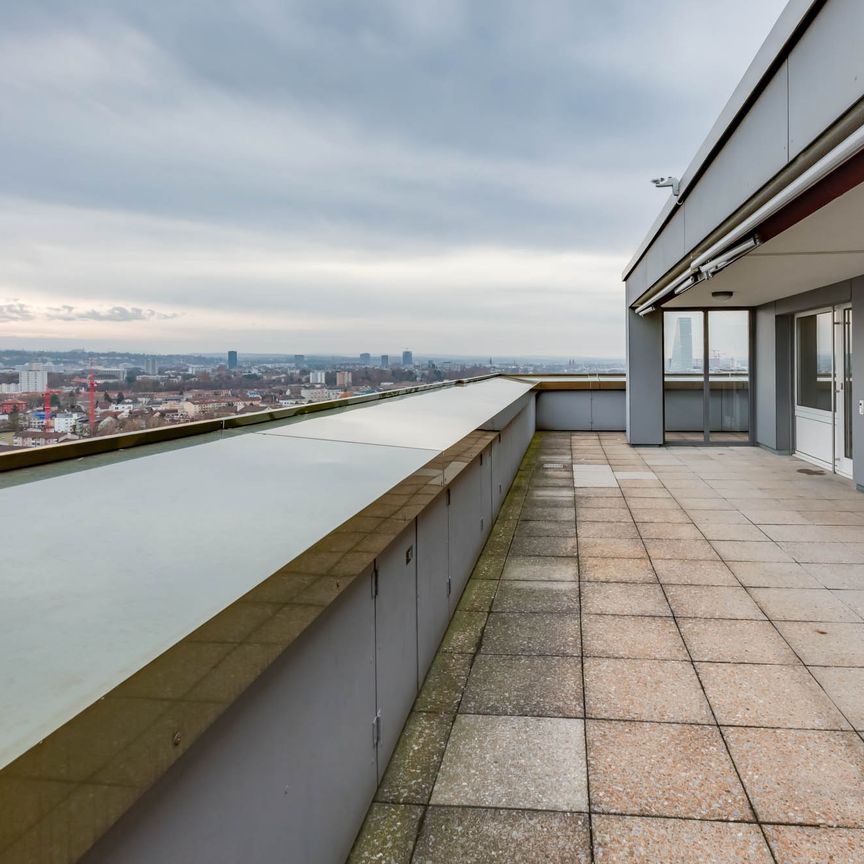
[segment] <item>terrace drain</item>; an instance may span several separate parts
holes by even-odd
[[[543,466],[544,469],[563,469],[566,467],[564,463],[544,463]]]
[[[825,474],[825,471],[819,469],[804,468],[800,469],[797,469],[797,472],[802,474],[820,476]]]

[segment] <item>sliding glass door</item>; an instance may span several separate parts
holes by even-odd
[[[664,388],[665,436],[667,443],[750,443],[750,313],[746,310],[687,310],[664,312]]]

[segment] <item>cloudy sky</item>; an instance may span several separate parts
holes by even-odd
[[[0,21],[0,345],[39,348],[89,347],[152,351],[396,352],[615,356],[623,354],[622,269],[664,201],[647,180],[662,173],[681,174],[783,6],[783,0],[537,0],[341,0],[39,0],[2,0]]]

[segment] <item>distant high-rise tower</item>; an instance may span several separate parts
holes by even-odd
[[[366,366],[370,364],[371,360],[371,356],[369,352],[365,352],[360,354],[360,363]]]
[[[345,389],[351,386],[352,382],[352,373],[349,371],[337,371],[336,376],[336,384],[337,388]]]
[[[692,320],[688,317],[678,317],[676,320],[670,371],[675,372],[689,372],[693,370],[693,347]]]
[[[383,353],[380,358],[380,368],[389,368],[390,363],[389,359],[389,355]]]
[[[159,362],[158,357],[152,356],[145,357],[144,370],[146,375],[157,375],[159,371]]]
[[[404,350],[402,354],[402,367],[413,367],[413,352],[410,350]]]
[[[238,356],[237,351],[233,350],[228,350],[228,369],[233,370],[237,369],[238,365]]]

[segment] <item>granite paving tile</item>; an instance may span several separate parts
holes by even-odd
[[[780,562],[733,562],[728,563],[729,568],[743,586],[751,587],[788,588],[817,588],[821,587],[819,582],[798,563]]]
[[[498,581],[486,579],[469,579],[458,605],[457,609],[464,611],[476,611],[487,612],[491,607],[498,585]]]
[[[694,660],[699,661],[798,665],[800,661],[769,621],[685,618],[678,621],[681,633]]]
[[[482,653],[501,654],[549,655],[561,655],[576,656],[580,654],[580,627],[578,614],[528,613],[493,613],[489,617],[481,647]]]
[[[773,864],[772,858],[759,827],[752,824],[625,816],[596,815],[592,817],[594,837],[595,864],[746,864]]]
[[[659,559],[652,562],[659,581],[664,584],[738,586],[739,583],[727,565],[723,561],[679,560],[669,560]]]
[[[717,727],[698,725],[587,720],[588,757],[593,811],[653,816],[746,821],[752,820],[752,814]]]
[[[640,535],[634,522],[614,522],[582,521],[578,527],[577,533],[580,540],[588,538],[621,539],[639,539]]]
[[[811,622],[792,622],[780,621],[776,625],[781,634],[806,665],[837,666],[864,666],[864,624]]]
[[[809,669],[825,690],[827,694],[854,727],[859,730],[864,730],[864,668],[830,667],[813,666]]]
[[[647,558],[645,546],[641,539],[620,539],[580,538],[580,554],[586,557],[605,558]]]
[[[579,612],[579,584],[572,581],[502,580],[499,584],[492,608],[496,612]]]
[[[450,653],[442,651],[435,656],[416,700],[414,710],[419,711],[454,714],[458,708],[471,666],[472,654]]]
[[[864,742],[853,732],[724,727],[723,732],[733,758],[760,820],[768,822],[854,827],[864,827]]]
[[[645,545],[653,562],[663,559],[676,561],[693,560],[718,561],[718,555],[707,541],[702,540],[645,539]]]
[[[802,564],[801,566],[816,579],[824,587],[831,589],[853,589],[864,590],[864,565],[854,564]]]
[[[530,580],[553,581],[577,581],[579,577],[579,566],[576,558],[563,558],[540,556],[509,556],[501,576],[502,580],[516,580],[523,581]]]
[[[583,713],[582,674],[581,664],[578,658],[550,656],[512,656],[479,654],[474,662],[460,706],[460,713],[568,717],[581,717]]]
[[[453,615],[449,626],[442,641],[440,650],[446,652],[473,653],[476,649],[485,624],[487,616],[486,612],[456,610]]]
[[[713,719],[698,679],[690,662],[640,659],[618,659],[586,657],[584,667],[587,717],[596,718],[693,723],[712,723]]]
[[[346,864],[410,864],[412,854],[420,823],[424,810],[422,806],[373,803],[368,812],[364,823]]]
[[[588,800],[583,721],[578,719],[473,715],[459,714],[456,718],[431,798],[432,805],[521,808],[567,811],[587,811]]]
[[[659,585],[628,583],[594,582],[582,582],[582,597],[583,611],[588,614],[632,615],[647,616],[670,616],[671,610]]]
[[[667,660],[688,660],[688,654],[674,621],[670,618],[585,614],[582,619],[583,652],[585,656]]]
[[[517,556],[573,556],[577,554],[578,545],[576,537],[559,537],[555,536],[539,537],[532,537],[520,536],[513,539],[510,549],[510,553]]]
[[[676,617],[751,619],[757,620],[765,617],[744,589],[740,587],[677,585],[666,585],[665,589],[669,602]]]
[[[765,825],[765,832],[778,864],[858,864],[864,860],[864,830],[800,826]]]
[[[724,725],[776,727],[810,729],[848,729],[849,725],[819,685],[803,666],[714,663],[699,663],[696,668],[719,724]]]
[[[712,540],[711,544],[723,560],[730,561],[754,561],[777,562],[793,562],[793,556],[788,552],[772,541],[763,541]]]
[[[657,583],[657,578],[650,561],[646,558],[629,558],[625,559],[595,558],[580,556],[580,568],[582,580],[592,582],[616,582]]]
[[[695,525],[687,523],[640,522],[637,527],[643,540],[656,539],[695,540],[702,539],[703,535]]]
[[[771,588],[751,588],[749,592],[768,617],[774,620],[861,623],[861,618],[849,607],[825,588],[809,589]]]

